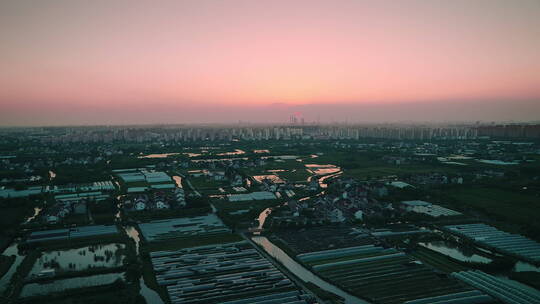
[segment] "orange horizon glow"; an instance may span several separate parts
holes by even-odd
[[[66,114],[100,123],[106,115],[112,123],[117,118],[106,111],[113,111],[120,122],[138,122],[147,114],[159,121],[164,108],[173,111],[193,111],[202,122],[217,118],[204,115],[203,108],[230,109],[231,113],[223,112],[224,120],[235,121],[241,108],[259,109],[279,104],[290,108],[333,105],[340,106],[380,106],[411,103],[431,103],[444,108],[447,103],[469,101],[478,106],[500,105],[511,108],[513,102],[528,101],[528,106],[507,119],[534,119],[531,109],[540,114],[540,2],[532,0],[425,1],[415,0],[387,1],[163,1],[152,2],[120,1],[68,1],[57,0],[35,3],[20,1],[0,3],[0,125],[32,123],[51,124],[72,121],[61,117]],[[478,114],[478,119],[500,119],[498,113],[507,111],[499,108],[497,113]],[[178,122],[194,117],[185,113],[178,116]],[[174,115],[167,118],[167,122],[176,122]]]

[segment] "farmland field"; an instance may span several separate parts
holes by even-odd
[[[358,296],[366,298],[372,302],[393,304],[422,298],[447,295],[470,290],[471,289],[452,279],[437,274],[423,264],[419,263],[405,254],[392,248],[386,249],[371,245],[364,245],[334,250],[329,250],[297,255],[297,259],[310,267],[323,278],[331,282]],[[387,290],[392,290],[391,294]]]
[[[510,222],[522,225],[529,225],[539,227],[540,219],[540,213],[537,211],[540,206],[540,197],[528,194],[511,191],[494,187],[476,187],[466,186],[468,187],[450,188],[439,192],[440,195],[448,197],[450,202],[462,208],[471,208],[483,211],[489,215],[493,215],[497,220]]]

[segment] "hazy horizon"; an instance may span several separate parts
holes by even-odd
[[[104,125],[144,125],[205,124],[237,124],[237,122],[259,124],[278,124],[289,123],[291,116],[295,116],[300,124],[302,118],[307,123],[318,123],[327,124],[332,123],[371,124],[394,123],[426,123],[430,124],[445,123],[472,123],[476,122],[489,123],[528,123],[540,121],[537,109],[538,100],[515,101],[511,104],[500,101],[496,104],[491,103],[487,105],[470,101],[437,103],[424,102],[390,103],[382,105],[372,104],[319,104],[297,105],[278,104],[249,106],[233,105],[208,105],[190,106],[187,112],[184,106],[159,105],[157,110],[154,105],[141,106],[131,109],[126,109],[121,107],[95,108],[86,108],[88,116],[80,115],[79,107],[68,107],[54,116],[48,116],[39,119],[41,109],[27,109],[35,119],[30,123],[18,123],[6,124],[4,120],[0,126],[81,126]],[[520,114],[523,110],[524,115]]]
[[[75,1],[56,0],[39,2],[5,1],[0,4],[0,126],[211,123],[231,123],[241,121],[258,123],[287,122],[291,114],[303,117],[306,121],[343,122],[534,121],[540,120],[540,2],[487,0],[471,1],[270,1],[163,1],[151,2],[115,1]]]

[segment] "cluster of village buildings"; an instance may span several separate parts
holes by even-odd
[[[159,190],[148,193],[135,194],[127,196],[124,201],[124,210],[133,211],[156,210],[164,210],[185,207],[186,203],[184,189],[180,188],[176,188],[173,190]]]

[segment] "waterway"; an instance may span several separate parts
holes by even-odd
[[[341,172],[340,168],[334,165],[328,164],[323,165],[315,164],[305,164],[306,168],[308,168],[308,171],[318,176],[320,176],[329,174],[333,174]]]
[[[56,177],[56,173],[54,171],[50,170],[49,173],[49,180],[51,181]]]
[[[144,279],[144,275],[139,278],[140,290],[140,294],[146,299],[146,303],[153,304],[164,304],[164,302],[156,291],[148,287]],[[140,243],[140,235],[138,231],[134,226],[130,225],[125,225],[124,229],[127,234],[135,243],[136,253],[139,257]]]
[[[267,218],[270,214],[272,210],[271,208],[266,208],[259,214],[258,219],[259,224],[258,228],[261,229],[263,229],[264,224]]]
[[[146,303],[151,304],[164,304],[164,302],[156,291],[152,289],[147,286],[145,280],[144,282],[144,277],[139,278],[140,284],[140,293],[145,299]]]
[[[259,223],[258,228],[259,229],[263,229],[264,224],[267,218],[271,213],[273,209],[274,208],[266,208],[259,214],[258,219],[257,217]],[[340,168],[339,171],[335,173],[320,177],[318,180],[319,186],[321,188],[327,188],[328,186],[326,182],[327,179],[335,177],[340,175],[343,173]],[[298,199],[298,201],[302,201],[310,199],[314,197],[317,197],[325,194],[325,191],[324,191],[317,193],[317,194],[304,197]],[[315,176],[311,176],[308,178],[308,182],[312,180],[311,179]],[[334,166],[332,165],[324,165],[327,166]]]
[[[124,229],[126,233],[135,243],[135,247],[137,256],[139,256],[140,240],[140,236],[138,231],[134,226],[130,225],[126,225],[124,228]]]
[[[322,289],[335,294],[345,299],[345,304],[363,304],[368,302],[352,295],[334,285],[331,284],[318,277],[300,264],[294,260],[283,251],[264,236],[255,236],[251,239],[259,245],[271,256],[291,272],[303,281],[312,283]]]
[[[182,183],[182,177],[178,176],[174,176],[172,177],[175,182],[177,186],[177,188],[183,188]]]
[[[26,219],[24,223],[25,224],[26,224],[30,222],[36,218],[41,212],[43,208],[38,207],[34,207],[34,214]]]
[[[235,149],[235,151],[233,152],[226,152],[215,154],[218,156],[226,156],[241,155],[247,153],[244,151],[239,149]]]
[[[329,185],[325,182],[327,179],[336,177],[342,174],[344,172],[340,171],[333,174],[327,175],[320,178],[319,179],[319,186],[322,188],[327,188],[328,186]]]

